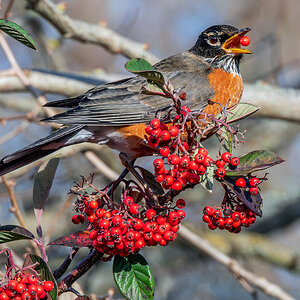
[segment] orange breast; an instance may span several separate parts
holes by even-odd
[[[211,99],[216,104],[210,104],[205,108],[203,112],[210,114],[217,115],[227,103],[227,108],[232,107],[239,103],[242,95],[243,89],[243,84],[241,76],[225,72],[221,69],[216,69],[211,72],[208,76],[209,81],[211,86],[213,87],[215,92],[215,96]]]

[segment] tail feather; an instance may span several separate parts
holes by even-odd
[[[84,137],[84,135],[79,135],[78,139],[76,136],[85,127],[82,125],[73,126],[61,128],[55,131],[48,136],[39,140],[32,144],[14,153],[3,158],[0,162],[0,176],[19,168],[33,162],[50,154],[65,146],[83,142],[89,139]]]

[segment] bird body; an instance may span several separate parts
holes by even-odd
[[[172,103],[169,98],[156,95],[141,94],[141,89],[147,82],[145,78],[135,76],[111,83],[98,86],[75,98],[61,100],[50,102],[46,106],[70,109],[65,112],[43,120],[45,122],[63,124],[63,127],[55,131],[48,136],[11,155],[4,157],[0,163],[0,175],[4,174],[47,155],[63,147],[77,143],[86,142],[105,144],[126,154],[132,159],[143,156],[152,155],[155,151],[145,143],[145,127],[155,116],[157,110],[168,106]],[[243,84],[239,71],[239,64],[242,54],[252,53],[248,50],[240,49],[239,40],[249,29],[239,30],[229,25],[217,25],[209,28],[200,35],[194,47],[187,51],[167,58],[154,65],[154,69],[162,73],[171,83],[175,89],[181,89],[185,91],[187,96],[185,103],[191,110],[216,115],[225,107],[229,108],[235,106],[242,96]]]

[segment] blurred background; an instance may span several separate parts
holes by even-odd
[[[299,18],[300,4],[299,0],[251,0],[204,1],[198,0],[174,1],[118,0],[72,0],[61,3],[54,0],[71,18],[105,26],[126,37],[138,42],[149,44],[151,53],[161,58],[192,48],[200,32],[213,24],[229,24],[239,28],[249,27],[253,30],[248,34],[251,39],[250,49],[254,54],[245,58],[241,66],[244,82],[255,85],[259,91],[261,85],[267,84],[296,89],[300,89],[300,59]],[[263,219],[259,218],[254,226],[238,235],[221,232],[211,232],[201,220],[203,206],[221,203],[222,191],[217,185],[211,195],[200,187],[185,194],[187,216],[184,223],[221,250],[239,260],[247,269],[276,283],[296,298],[300,300],[300,261],[299,257],[300,235],[300,154],[300,127],[298,122],[253,117],[241,122],[241,129],[247,129],[246,141],[234,154],[239,155],[257,149],[264,149],[276,152],[285,159],[286,163],[270,169],[269,180],[262,185],[263,209]],[[98,46],[63,38],[56,29],[36,13],[26,8],[27,0],[14,2],[9,19],[26,28],[36,42],[38,51],[33,51],[8,37],[8,41],[18,62],[22,69],[48,70],[82,75],[96,80],[121,78],[129,75],[123,68],[128,58],[110,53]],[[156,281],[155,299],[177,300],[186,299],[216,300],[221,299],[253,299],[226,268],[199,252],[181,238],[166,248],[156,247],[144,250],[143,254],[151,265]],[[86,158],[81,151],[74,151],[61,160],[42,221],[45,233],[51,228],[51,239],[79,230],[70,221],[73,212],[69,208],[59,221],[59,226],[53,227],[52,221],[65,202],[74,181],[80,181],[80,175],[88,176],[89,172],[96,172],[94,184],[101,187],[109,182]],[[7,92],[3,86],[0,90],[0,157],[5,156],[49,133],[52,128],[36,123],[37,119],[43,117],[43,112],[18,134],[14,131],[24,120],[1,120],[10,116],[22,116],[33,108],[36,100],[27,92]],[[37,167],[15,174],[15,191],[29,229],[35,231],[35,221],[32,206],[32,186]],[[100,263],[78,282],[86,293],[105,294],[111,286],[118,293],[112,276],[110,263]],[[5,186],[0,184],[0,224],[17,224],[14,214],[9,214],[10,203]],[[95,152],[104,162],[117,172],[122,170],[117,153],[105,147],[99,147]],[[50,264],[52,268],[58,267],[70,249],[64,247],[49,247]],[[218,153],[218,140],[213,137],[205,144],[212,153]],[[4,71],[11,67],[1,48],[0,51],[0,70]],[[10,245],[19,255],[23,254],[25,243],[18,242]],[[137,161],[141,165],[151,170],[153,158]],[[50,100],[62,98],[62,94],[48,93],[46,97]],[[2,0],[1,19],[9,1]],[[271,299],[259,291],[257,299]],[[77,259],[84,257],[87,252],[81,249]],[[85,80],[87,85],[97,82]]]

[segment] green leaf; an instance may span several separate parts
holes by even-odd
[[[156,95],[158,93],[164,94],[165,92],[161,86],[162,85],[157,84],[154,82],[150,80],[149,79],[147,85],[143,86],[142,89],[142,93],[145,94],[152,95]]]
[[[233,170],[228,170],[226,173],[227,176],[235,176],[246,175],[252,172],[262,170],[273,166],[284,162],[284,160],[277,154],[273,152],[265,150],[255,150],[241,157],[240,158],[240,162],[237,168]]]
[[[213,182],[214,176],[213,178],[214,172],[214,167],[212,166],[209,167],[208,166],[205,174],[200,176],[200,183],[204,188],[210,192],[212,192],[213,188]]]
[[[243,119],[253,114],[259,110],[261,108],[252,104],[246,103],[239,103],[232,109],[228,111],[227,116],[226,122],[228,123],[232,123]],[[224,115],[221,111],[215,118],[222,119]]]
[[[225,150],[231,153],[232,153],[232,136],[228,129],[224,126],[222,126],[221,129],[221,133],[218,131],[216,134],[221,143]]]
[[[58,164],[59,160],[59,158],[54,158],[42,164],[38,171],[38,172],[35,178],[33,190],[33,196],[34,208],[38,210],[42,210],[48,197],[53,181]]]
[[[11,36],[13,38],[30,48],[36,50],[36,46],[35,43],[32,38],[27,32],[27,31],[17,24],[11,21],[4,19],[0,19],[0,29],[4,32]]]
[[[262,209],[261,211],[262,203],[262,199],[259,192],[257,195],[251,195],[249,191],[243,188],[237,187],[235,184],[236,180],[240,177],[234,177],[228,176],[226,175],[223,179],[222,183],[226,184],[229,189],[236,194],[237,197],[252,211],[257,215],[261,217],[262,215]],[[248,186],[249,186],[249,181],[248,179],[244,177],[245,181],[246,181]]]
[[[161,184],[156,181],[156,179],[152,173],[145,169],[141,167],[138,167],[141,173],[143,178],[151,189],[155,194],[162,195],[164,194],[164,190],[161,185]]]
[[[155,83],[160,85],[164,85],[165,83],[165,79],[163,75],[163,74],[158,71],[155,71],[150,63],[145,60],[140,58],[136,58],[131,60],[125,64],[125,68],[130,72],[143,77]]]
[[[154,296],[155,286],[154,280],[149,266],[147,262],[143,256],[139,254],[135,255],[131,254],[127,257],[115,256],[113,263],[113,273],[115,281],[120,291],[125,298],[129,300],[138,300],[147,299],[151,300]]]
[[[27,239],[33,239],[35,238],[33,234],[28,230],[20,226],[14,225],[6,225],[4,226],[0,226],[0,244],[12,241]]]
[[[36,264],[34,267],[35,271],[39,274],[41,280],[51,281],[54,283],[54,287],[52,291],[48,292],[47,292],[52,300],[56,300],[58,297],[58,289],[56,281],[50,269],[45,261],[40,257],[36,255],[32,254],[28,254],[25,259],[23,264],[23,268],[25,268],[34,264]]]
[[[136,58],[132,59],[125,64],[125,68],[130,72],[134,72],[132,73],[139,71],[143,71],[154,70],[152,65],[147,61],[145,59],[139,58]]]

